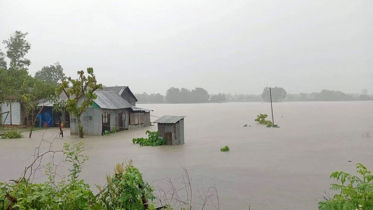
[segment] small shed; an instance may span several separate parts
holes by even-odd
[[[184,144],[184,120],[185,116],[170,116],[166,115],[162,117],[153,122],[158,124],[158,130],[159,136],[164,138],[165,140],[166,138],[166,144],[169,145],[180,145]]]

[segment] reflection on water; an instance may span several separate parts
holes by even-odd
[[[270,114],[270,105],[266,103],[243,103],[158,105],[146,104],[138,106],[154,110],[152,120],[164,115],[185,115],[185,144],[180,146],[142,147],[132,144],[132,138],[144,136],[146,129],[156,130],[157,126],[136,130],[117,133],[109,136],[89,137],[83,139],[86,149],[85,153],[91,158],[83,168],[82,177],[90,183],[103,184],[107,173],[112,173],[115,163],[133,158],[134,163],[142,172],[146,180],[162,187],[162,179],[180,177],[184,167],[188,170],[196,189],[203,183],[208,186],[214,183],[219,191],[221,209],[248,209],[249,204],[254,209],[300,209],[317,209],[317,202],[321,200],[325,190],[329,188],[329,174],[335,170],[344,170],[352,172],[357,161],[363,163],[369,168],[373,169],[373,139],[369,136],[373,131],[373,102],[324,102],[310,103],[274,103],[275,122],[282,128],[267,128],[254,122],[256,115],[260,113]],[[33,134],[33,139],[9,140],[0,140],[0,168],[5,169],[0,172],[0,180],[7,180],[19,175],[28,158],[44,132],[38,131]],[[56,139],[55,147],[61,146],[64,141],[80,141],[75,137],[68,136],[63,139]],[[50,138],[59,131],[51,129],[45,134],[45,138]],[[220,148],[229,145],[230,151],[226,153],[220,152]]]

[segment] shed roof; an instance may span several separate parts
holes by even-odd
[[[95,93],[97,96],[97,97],[94,101],[100,108],[105,109],[119,109],[130,108],[133,106],[130,104],[116,92],[112,91],[95,91]]]
[[[166,115],[160,118],[153,122],[156,123],[168,123],[173,124],[171,123],[176,123],[181,120],[185,118],[185,116],[172,116]]]

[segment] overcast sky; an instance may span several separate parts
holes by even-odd
[[[150,0],[80,1],[56,0],[0,0],[0,40],[8,39],[15,30],[29,33],[27,39],[31,44],[31,49],[26,57],[32,61],[29,72],[33,75],[44,66],[59,62],[63,67],[66,75],[75,77],[77,71],[90,67],[94,68],[98,81],[105,85],[129,85],[133,92],[164,93],[170,87],[183,87],[188,88],[203,87],[211,93],[261,93],[265,86],[280,86],[285,88],[288,93],[311,92],[318,92],[322,89],[339,90],[350,93],[359,93],[366,87],[371,95],[373,88],[373,1],[369,0],[318,0],[237,0],[233,1],[223,0]],[[4,45],[0,43],[0,48],[5,51]]]

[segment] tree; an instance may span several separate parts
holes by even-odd
[[[66,94],[67,98],[66,109],[69,113],[74,115],[77,118],[79,131],[79,137],[82,138],[84,137],[83,127],[81,124],[81,117],[82,113],[86,111],[87,108],[93,105],[93,101],[97,98],[97,95],[93,92],[98,89],[103,89],[102,84],[98,84],[95,76],[93,72],[93,68],[87,68],[87,72],[88,76],[86,77],[83,70],[77,72],[80,78],[76,79],[73,79],[70,77],[66,80],[62,82],[62,83],[58,88],[57,95],[60,95],[62,92]],[[78,104],[78,100],[82,99],[82,102]]]
[[[37,78],[41,80],[56,86],[66,79],[62,66],[58,62],[53,65],[48,66],[44,66],[42,69],[35,73],[35,78]]]
[[[28,33],[23,33],[20,31],[16,31],[8,40],[4,40],[3,43],[6,44],[7,51],[6,52],[7,56],[10,60],[10,67],[13,68],[17,68],[22,69],[29,66],[31,63],[29,59],[24,58],[24,57],[28,52],[31,46],[27,40],[25,39]]]
[[[220,94],[211,96],[210,101],[213,102],[222,102],[226,101],[226,97],[225,94],[218,93]]]
[[[0,69],[7,69],[7,64],[5,60],[5,56],[4,58],[5,55],[1,50],[0,48]]]
[[[280,102],[286,98],[287,93],[284,88],[278,87],[274,87],[276,88],[271,88],[272,101],[275,102]],[[270,102],[270,92],[269,87],[265,87],[262,94],[263,101],[268,102]]]
[[[201,88],[195,88],[195,89],[191,91],[192,102],[191,100],[191,102],[201,103],[208,102],[210,97],[208,92],[205,89]]]
[[[172,103],[178,103],[180,102],[179,99],[180,90],[177,88],[171,87],[171,88],[167,90],[166,94],[165,98],[166,97],[167,102]]]
[[[56,90],[54,86],[51,84],[40,80],[36,78],[31,78],[33,77],[29,76],[25,78],[24,77],[22,100],[23,101],[25,105],[26,111],[31,118],[30,120],[31,122],[31,127],[29,135],[29,138],[31,138],[36,119],[36,118],[41,112],[44,107],[44,104],[40,107],[38,106],[40,101],[41,100],[45,101],[44,102],[52,100],[56,98],[55,90]],[[36,110],[37,111],[39,112],[35,115]]]

